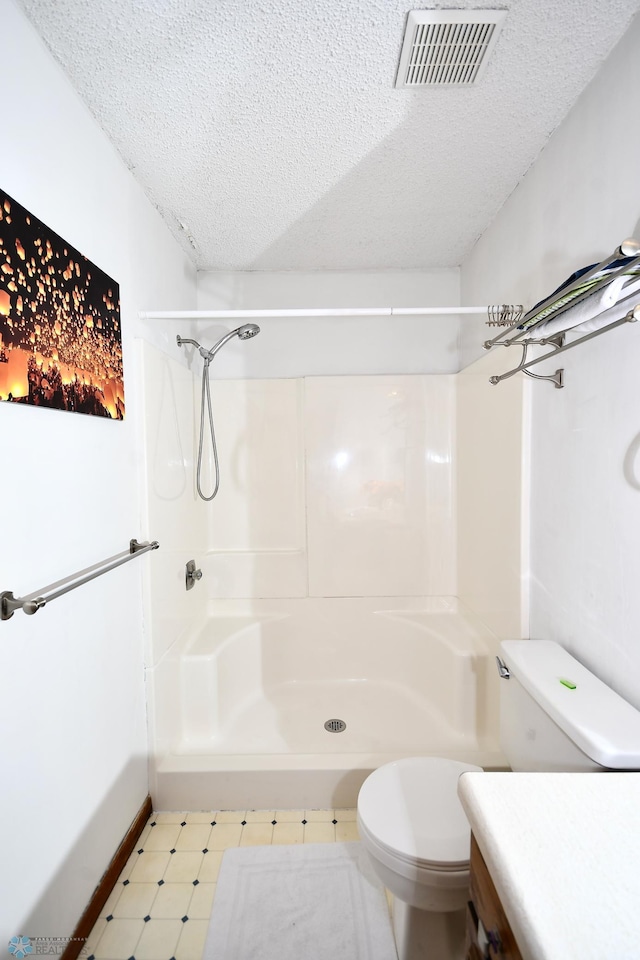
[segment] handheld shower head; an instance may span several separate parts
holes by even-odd
[[[210,362],[218,351],[231,339],[235,336],[242,340],[250,339],[260,332],[260,328],[254,324],[245,324],[231,331],[221,338],[207,353],[206,361]]]
[[[260,333],[260,327],[255,324],[245,324],[238,328],[236,332],[237,332],[239,339],[244,340],[249,339],[255,336]]]
[[[217,352],[231,339],[237,335],[239,339],[246,340],[256,336],[260,331],[260,327],[255,324],[245,324],[231,331],[225,335],[209,350],[203,347],[196,341],[192,339],[183,338],[178,335],[175,340],[179,346],[190,344],[198,348],[199,353],[207,365],[209,364]]]
[[[256,336],[260,331],[259,325],[249,323],[241,326],[225,334],[211,349],[207,350],[194,340],[177,336],[176,340],[178,347],[188,344],[196,347],[204,362],[202,372],[202,387],[200,417],[200,428],[196,475],[196,485],[199,497],[206,501],[212,501],[218,492],[220,477],[209,382],[209,366],[215,355],[230,339],[237,335],[239,339],[246,340]],[[208,497],[202,492],[201,483],[201,474],[203,454],[205,414],[205,401],[207,407],[209,428],[215,473],[215,485],[212,493]]]

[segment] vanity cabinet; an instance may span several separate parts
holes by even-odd
[[[473,834],[471,840],[470,875],[470,900],[467,905],[466,960],[482,960],[496,958],[503,960],[523,960],[487,867]]]

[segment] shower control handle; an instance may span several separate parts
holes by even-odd
[[[194,560],[189,560],[186,565],[186,572],[185,579],[186,589],[189,590],[195,586],[195,583],[201,579],[203,575],[201,570],[196,568],[196,564]]]

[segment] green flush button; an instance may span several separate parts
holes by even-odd
[[[559,678],[560,679],[560,683],[569,689],[572,690],[576,689],[576,684],[573,682],[567,679]]]

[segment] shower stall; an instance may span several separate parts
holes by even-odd
[[[519,632],[504,610],[504,594],[517,589],[520,573],[522,384],[514,379],[499,396],[482,373],[321,377],[201,379],[202,369],[215,374],[214,354],[232,337],[240,364],[246,350],[239,328],[218,340],[212,351],[181,337],[175,357],[141,340],[148,520],[163,548],[146,572],[147,668],[153,796],[160,809],[341,807],[353,805],[362,780],[380,763],[407,755],[442,755],[492,768],[504,763],[498,749],[494,657],[499,639]],[[185,566],[192,559],[203,577],[187,592]],[[494,493],[503,500],[489,518],[483,507]],[[199,499],[198,488],[218,490],[211,503]],[[215,457],[205,430],[215,420]]]

